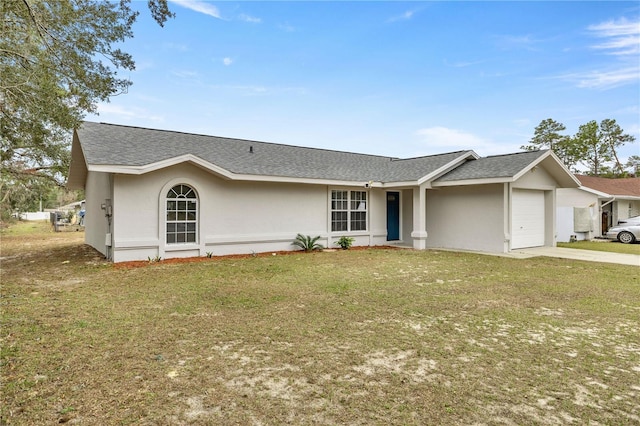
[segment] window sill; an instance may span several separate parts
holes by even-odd
[[[168,252],[169,251],[175,251],[190,250],[199,249],[200,245],[196,243],[166,243],[164,250]]]
[[[366,230],[361,230],[363,231],[331,231],[331,235],[350,236],[367,236],[371,233],[370,232]]]

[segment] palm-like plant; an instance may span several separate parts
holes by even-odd
[[[314,251],[316,250],[320,250],[324,248],[322,245],[317,242],[320,238],[320,236],[312,237],[307,235],[307,236],[298,233],[295,239],[292,244],[301,248],[306,252]]]

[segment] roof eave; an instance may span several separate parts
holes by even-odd
[[[451,181],[440,181],[431,183],[432,187],[436,188],[441,187],[457,186],[474,185],[495,184],[515,182],[512,177],[496,177],[494,178],[467,179]]]
[[[613,197],[610,194],[599,191],[585,186],[581,186],[577,189],[579,189],[597,196],[598,197],[605,198],[609,198]]]
[[[329,179],[307,178],[284,176],[272,176],[256,174],[241,174],[232,172],[202,159],[191,154],[186,154],[181,156],[168,159],[147,165],[139,166],[109,165],[89,165],[88,170],[92,172],[99,172],[119,174],[137,175],[141,175],[183,163],[191,163],[201,168],[226,180],[262,182],[293,183],[339,186],[362,187],[382,187],[384,183],[378,182],[370,182]]]

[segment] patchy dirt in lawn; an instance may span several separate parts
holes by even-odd
[[[178,360],[169,374],[177,380],[190,374],[179,372],[191,364],[220,363],[226,367],[209,380],[210,392],[180,395],[182,401],[171,421],[227,422],[230,418],[229,410],[241,408],[217,404],[214,395],[222,389],[246,400],[261,400],[280,405],[288,414],[279,420],[292,423],[357,424],[385,423],[385,417],[351,417],[347,410],[366,412],[369,404],[390,404],[396,408],[403,405],[413,407],[413,411],[399,419],[392,416],[387,419],[392,424],[421,424],[427,414],[417,408],[427,392],[450,394],[454,401],[462,394],[472,411],[466,418],[468,422],[479,424],[536,424],[551,425],[584,424],[586,418],[576,416],[577,407],[591,410],[590,419],[600,419],[593,424],[637,424],[640,420],[640,364],[620,369],[621,360],[640,360],[640,343],[619,344],[631,335],[639,335],[640,327],[637,321],[623,321],[618,324],[620,335],[603,330],[595,321],[586,321],[579,326],[565,326],[543,323],[529,327],[523,324],[516,325],[501,319],[488,319],[470,323],[456,316],[431,318],[409,324],[394,324],[424,337],[446,324],[455,330],[441,347],[434,348],[420,338],[417,349],[391,348],[367,352],[355,344],[333,347],[320,342],[302,350],[295,342],[265,340],[262,344],[248,345],[242,340],[219,342],[209,348],[209,354],[205,359]],[[500,353],[508,353],[513,346],[522,347],[534,357],[548,357],[544,362],[524,357],[501,357]],[[344,324],[345,328],[362,329],[394,326],[392,321]],[[564,317],[564,311],[539,307],[535,313],[543,317]],[[253,410],[250,424],[270,424],[272,419]],[[283,361],[283,353],[316,353],[289,363]],[[525,383],[518,383],[517,376],[525,376]],[[587,369],[575,375],[585,364],[589,364]],[[533,375],[521,375],[522,371],[533,371]],[[407,390],[398,394],[397,387]],[[395,400],[387,401],[391,394]]]
[[[616,346],[621,336],[604,333],[594,324],[567,328],[548,326],[531,329],[518,329],[501,321],[485,321],[481,324],[483,339],[468,339],[466,326],[459,323],[461,340],[451,339],[449,347],[441,348],[452,356],[437,360],[414,349],[393,348],[360,353],[353,362],[344,365],[340,353],[354,348],[316,347],[327,363],[338,367],[328,372],[312,371],[317,360],[301,360],[296,364],[278,362],[278,352],[297,350],[296,345],[288,342],[271,342],[267,351],[263,345],[249,346],[239,341],[222,342],[211,347],[211,355],[203,360],[192,360],[188,362],[207,364],[214,359],[221,359],[226,367],[210,384],[249,400],[277,401],[289,413],[286,422],[341,424],[341,417],[349,424],[371,424],[371,419],[350,417],[344,410],[368,404],[402,404],[402,401],[385,401],[386,396],[396,394],[392,389],[399,386],[408,389],[399,396],[408,405],[418,404],[424,390],[446,393],[469,384],[475,389],[469,402],[475,411],[468,420],[476,419],[482,424],[540,424],[549,425],[584,424],[584,418],[575,417],[576,406],[604,412],[596,416],[606,424],[635,424],[639,421],[640,384],[632,380],[640,369],[640,365],[629,370],[617,368],[617,359],[638,358],[640,345]],[[228,420],[230,407],[216,404],[216,400],[206,393],[181,395],[182,402],[172,420],[224,422]],[[503,351],[511,345],[536,346],[544,344],[550,346],[550,364],[544,369],[526,359],[501,358],[493,364],[495,354]],[[558,383],[541,391],[536,384],[535,378],[524,388],[505,379],[523,369],[537,369],[536,376],[554,376]],[[592,367],[597,371],[580,376],[572,375],[577,357],[601,357]],[[251,424],[270,424],[272,419],[254,412]],[[416,410],[406,423],[421,423],[425,413]],[[610,385],[619,381],[628,384],[623,392],[610,392]],[[639,333],[638,323],[622,323],[628,333]],[[610,360],[600,348],[615,347],[616,358]],[[179,361],[172,377],[180,379],[179,369],[187,364]],[[498,370],[501,381],[486,375],[492,370]],[[462,344],[468,349],[462,353],[452,348]],[[303,414],[310,411],[314,414],[308,417]],[[454,325],[455,319],[445,320]],[[429,328],[428,322],[422,330]]]

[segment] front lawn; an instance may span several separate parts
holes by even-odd
[[[517,259],[454,252],[375,249],[205,260],[190,264],[155,263],[129,269],[105,263],[95,252],[81,245],[81,233],[2,233],[2,407],[0,424],[65,424],[297,424],[412,425],[435,424],[638,424],[640,418],[640,285],[636,267],[545,258]]]

